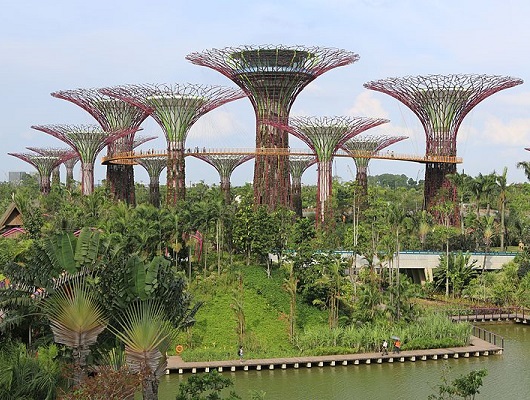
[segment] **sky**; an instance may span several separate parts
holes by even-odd
[[[0,181],[8,181],[8,171],[36,172],[31,165],[6,153],[29,152],[25,147],[66,148],[66,144],[47,134],[30,128],[34,124],[96,124],[95,120],[85,111],[72,103],[52,97],[50,92],[80,88],[97,88],[127,84],[192,83],[236,87],[232,81],[212,69],[195,65],[185,59],[188,54],[209,49],[252,45],[315,46],[342,49],[360,54],[358,62],[330,70],[317,78],[298,95],[291,110],[291,116],[358,116],[390,119],[388,123],[365,132],[371,135],[409,136],[406,140],[387,148],[397,153],[425,155],[425,134],[417,117],[403,104],[389,95],[363,88],[365,82],[386,78],[434,74],[480,74],[512,76],[529,82],[492,95],[477,105],[464,119],[457,137],[458,156],[464,158],[457,170],[472,176],[494,172],[500,174],[506,166],[509,183],[527,181],[523,171],[515,167],[518,161],[530,161],[530,122],[530,2],[523,0],[259,0],[182,0],[93,0],[89,1],[69,0],[0,0],[2,19],[0,26],[0,113],[3,122],[0,131]],[[203,116],[189,131],[186,147],[229,148],[251,148],[255,146],[255,116],[248,99],[241,99],[218,108]],[[369,167],[370,176],[386,173],[403,174],[416,180],[424,178],[423,164],[393,160],[371,160]],[[186,157],[186,178],[188,185],[201,181],[219,184],[219,176],[213,167],[199,160]],[[140,149],[166,149],[164,133],[151,117],[142,124],[143,136],[157,136],[156,140],[143,144]],[[348,182],[355,177],[355,165],[352,159],[340,158],[333,163],[333,174]],[[241,185],[252,180],[253,165],[252,160],[238,167],[232,175],[232,185]],[[104,179],[106,168],[100,164],[105,150],[97,157],[95,169],[96,185]],[[316,184],[316,168],[312,167],[302,176],[305,184]],[[136,182],[149,183],[148,174],[138,165],[135,169]],[[305,148],[301,142],[291,137],[291,148]],[[80,179],[78,163],[75,178]],[[160,181],[165,183],[165,170]]]

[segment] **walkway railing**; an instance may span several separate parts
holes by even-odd
[[[488,342],[493,345],[501,347],[504,351],[504,337],[501,336],[490,331],[488,331],[480,327],[472,325],[472,335]]]
[[[475,307],[477,308],[452,309],[446,311],[453,321],[469,321],[471,320],[478,321],[510,319],[515,319],[518,317],[524,318],[524,309],[516,307]]]

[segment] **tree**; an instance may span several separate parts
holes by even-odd
[[[176,336],[176,331],[165,317],[165,313],[162,305],[156,301],[147,300],[132,302],[122,315],[118,317],[116,326],[109,326],[116,336],[125,344],[126,361],[131,373],[141,373],[143,378],[143,399],[148,400],[158,400],[158,388],[159,380],[167,366],[166,353],[172,341]]]
[[[498,187],[499,191],[499,195],[498,200],[499,204],[501,221],[500,222],[501,226],[500,239],[500,243],[501,251],[505,251],[505,245],[504,245],[506,233],[505,218],[505,212],[507,197],[506,198],[507,192],[507,167],[505,167],[501,175],[496,176],[496,180]]]
[[[45,302],[44,309],[50,321],[50,325],[56,343],[63,344],[73,350],[72,357],[74,361],[74,383],[79,384],[85,371],[87,356],[90,352],[89,346],[95,344],[99,335],[106,327],[107,323],[103,309],[98,303],[96,297],[96,292],[88,283],[87,279],[83,276],[77,276],[61,287]]]
[[[474,399],[476,394],[480,394],[479,390],[483,383],[483,379],[487,374],[487,369],[481,369],[479,370],[474,370],[465,375],[462,375],[456,378],[449,384],[447,382],[447,378],[444,373],[442,377],[442,383],[438,387],[438,393],[429,395],[428,400],[436,400],[453,399],[457,396],[466,399]]]
[[[203,374],[190,376],[186,382],[184,382],[179,385],[179,392],[175,400],[233,400],[242,399],[235,392],[231,391],[227,397],[222,397],[220,392],[224,389],[233,386],[233,382],[230,378],[222,377],[215,369],[212,372]]]

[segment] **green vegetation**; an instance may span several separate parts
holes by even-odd
[[[499,272],[487,272],[483,262],[469,263],[469,252],[514,249],[530,242],[530,184],[506,185],[504,173],[473,177],[457,174],[451,178],[456,186],[459,205],[441,200],[431,214],[422,208],[422,184],[402,176],[385,175],[373,178],[367,197],[360,198],[356,183],[335,181],[333,188],[333,218],[317,230],[311,218],[296,218],[290,210],[280,209],[270,212],[254,205],[251,185],[232,189],[239,200],[225,206],[219,187],[200,183],[187,190],[187,197],[174,208],[156,208],[144,202],[149,195],[139,187],[136,207],[110,201],[104,186],[89,196],[81,196],[78,187],[52,186],[50,195],[42,197],[33,181],[18,187],[0,183],[0,204],[7,206],[12,197],[23,216],[26,234],[14,239],[0,238],[0,273],[3,280],[0,290],[0,334],[3,342],[14,343],[1,354],[12,375],[0,378],[0,387],[7,391],[30,390],[40,398],[55,398],[59,390],[67,398],[127,396],[123,392],[112,394],[103,385],[105,376],[123,383],[124,390],[142,390],[145,399],[157,399],[157,383],[166,366],[166,354],[175,354],[175,345],[183,345],[183,360],[236,359],[239,345],[243,345],[245,358],[260,358],[378,351],[382,341],[394,335],[400,336],[403,350],[466,345],[469,340],[470,324],[449,322],[446,310],[476,306],[530,306],[530,253],[527,246]],[[443,252],[433,281],[422,285],[413,282],[391,256],[403,249]],[[314,207],[315,188],[307,186],[302,193],[305,208]],[[58,350],[44,365],[33,355],[53,346]],[[362,266],[355,263],[358,258],[341,257],[337,250],[353,251],[365,258]],[[54,382],[34,388],[22,382]],[[66,368],[70,374],[57,373],[56,365]],[[80,310],[87,315],[79,321]]]

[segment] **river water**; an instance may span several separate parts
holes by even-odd
[[[476,399],[530,399],[530,326],[508,323],[488,323],[479,326],[505,337],[505,350],[503,355],[495,355],[457,359],[386,363],[380,364],[303,368],[299,369],[223,372],[223,376],[231,377],[234,382],[233,390],[244,399],[250,399],[250,390],[261,390],[266,392],[265,400],[312,400],[345,399],[394,400],[427,399],[428,395],[436,393],[444,372],[450,381],[456,377],[478,369],[487,369],[488,375],[484,378],[482,387]],[[187,379],[187,375],[171,374],[162,378],[159,396],[161,400],[175,399],[179,383]]]

